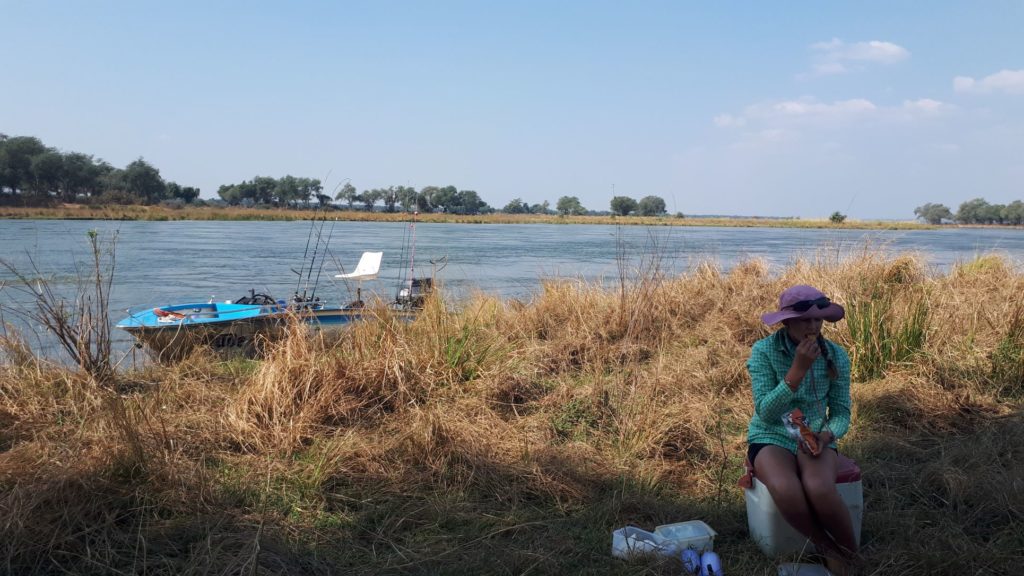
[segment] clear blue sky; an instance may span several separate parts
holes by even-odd
[[[359,190],[392,185],[449,185],[474,190],[498,209],[515,197],[534,203],[575,195],[589,209],[607,209],[611,195],[662,196],[671,212],[822,217],[837,209],[853,218],[913,218],[912,209],[926,202],[958,203],[980,196],[995,204],[1024,198],[1024,3],[1019,1],[961,2],[448,2],[149,2],[0,0],[0,133],[32,136],[62,150],[90,153],[121,168],[141,155],[167,179],[202,188],[202,197],[214,197],[218,186],[262,175],[320,177],[329,190],[348,178]]]

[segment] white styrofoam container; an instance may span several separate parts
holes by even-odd
[[[662,536],[632,526],[629,526],[612,531],[612,556],[619,558],[627,558],[638,555],[653,554],[670,555],[674,554],[674,549],[668,544]]]
[[[677,553],[687,548],[691,548],[698,551],[712,551],[714,538],[718,533],[701,520],[693,520],[658,526],[654,529],[654,534],[661,536],[670,547]]]
[[[745,494],[748,525],[751,537],[766,555],[774,557],[796,553],[814,553],[814,547],[809,540],[798,532],[782,517],[765,485],[754,477],[753,488],[744,490]],[[836,485],[839,493],[850,513],[855,539],[859,546],[863,512],[863,495],[862,482],[858,480],[854,482],[840,483]]]

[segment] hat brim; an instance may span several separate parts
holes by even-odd
[[[788,319],[801,318],[819,318],[831,322],[837,322],[845,317],[845,310],[840,304],[832,303],[824,309],[813,307],[803,312],[799,312],[792,310],[781,310],[774,312],[765,314],[761,316],[762,321],[768,325],[772,325]]]

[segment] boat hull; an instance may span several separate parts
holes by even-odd
[[[199,347],[206,347],[222,353],[232,353],[250,356],[261,354],[263,346],[286,335],[289,321],[297,321],[315,330],[341,328],[361,319],[367,314],[361,308],[325,307],[295,311],[276,306],[252,306],[203,303],[168,306],[138,313],[119,322],[116,326],[132,335],[160,361],[173,361],[183,358]]]

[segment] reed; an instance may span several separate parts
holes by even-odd
[[[223,360],[201,351],[179,364],[117,372],[122,414],[97,390],[78,386],[82,372],[48,364],[8,336],[0,380],[0,572],[21,574],[80,573],[470,574],[505,573],[679,574],[675,560],[625,562],[609,557],[611,529],[702,518],[720,533],[715,545],[731,574],[775,574],[775,566],[749,541],[739,477],[751,407],[745,363],[752,342],[770,332],[758,319],[785,286],[799,281],[819,285],[848,308],[850,320],[828,328],[827,336],[855,352],[854,426],[841,445],[864,469],[867,514],[863,534],[866,574],[1011,574],[1019,567],[1024,499],[1018,480],[1024,472],[1024,426],[1019,388],[1024,274],[1005,258],[981,257],[944,274],[929,273],[922,260],[910,254],[890,259],[866,250],[848,257],[821,254],[774,273],[762,262],[751,261],[725,271],[708,261],[679,276],[662,275],[654,258],[633,270],[623,268],[613,288],[553,278],[527,303],[477,295],[456,307],[437,296],[411,324],[378,309],[377,318],[338,336],[308,335],[297,326],[261,360]]]

